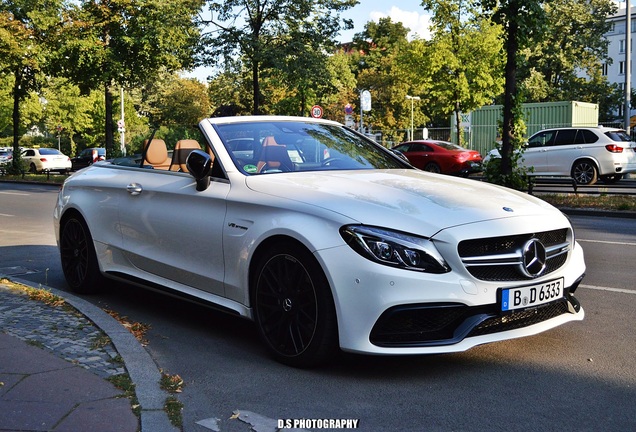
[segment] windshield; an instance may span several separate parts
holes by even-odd
[[[347,170],[409,168],[389,151],[343,126],[297,121],[259,121],[253,122],[222,124],[214,125],[217,131],[237,167],[246,174],[259,174],[296,171],[315,171],[341,169]]]

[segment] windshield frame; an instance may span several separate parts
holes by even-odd
[[[318,122],[300,118],[292,120],[271,118],[266,120],[255,119],[238,122],[217,123],[211,124],[235,166],[239,171],[248,176],[273,173],[342,170],[405,169],[414,169],[393,152],[360,133],[335,122]],[[275,159],[281,159],[282,163],[274,162],[270,164],[266,159],[274,158],[273,153],[277,155]]]

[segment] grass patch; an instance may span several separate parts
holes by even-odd
[[[30,299],[34,300],[39,301],[53,307],[61,307],[66,304],[65,300],[61,297],[53,294],[51,292],[44,289],[39,289],[28,287],[23,287],[23,289],[26,293]]]
[[[61,184],[69,177],[68,175],[50,174],[51,175],[43,174],[38,174],[26,173],[23,175],[13,175],[5,174],[0,176],[0,180],[7,181],[16,181],[25,182],[42,183]]]
[[[588,195],[564,194],[543,194],[537,196],[544,200],[557,207],[594,209],[599,210],[630,211],[636,211],[636,197],[627,195],[602,195],[598,196]]]
[[[183,421],[182,412],[184,406],[176,397],[172,396],[167,398],[164,405],[164,409],[172,425],[180,429],[181,429]]]
[[[116,312],[111,310],[105,310],[105,312],[118,321],[124,327],[129,330],[142,345],[142,346],[146,346],[148,342],[145,338],[146,332],[150,329],[150,325],[137,322],[130,321],[127,316],[122,316]]]
[[[27,344],[41,349],[45,349],[45,345],[41,342],[37,340],[30,339],[26,341]]]
[[[119,375],[115,375],[106,379],[110,382],[117,388],[124,392],[124,397],[130,399],[133,411],[138,418],[141,413],[141,407],[138,400],[136,396],[134,383],[133,383],[128,374],[121,374]]]
[[[175,396],[171,396],[166,399],[164,406],[164,410],[173,426],[181,428],[183,420],[182,417],[183,405]],[[161,374],[160,387],[172,394],[181,393],[184,385],[183,379],[178,375],[170,375],[162,371]]]

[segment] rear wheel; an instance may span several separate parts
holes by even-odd
[[[440,167],[437,163],[431,162],[430,162],[426,164],[424,168],[424,171],[435,173],[440,173],[441,171]]]
[[[33,163],[31,163],[29,167],[29,172],[32,173],[37,173],[37,168],[35,164]]]
[[[60,250],[62,269],[69,287],[75,292],[85,294],[97,292],[101,287],[103,282],[103,277],[100,272],[96,254],[93,243],[92,237],[86,224],[80,217],[74,215],[63,221],[60,231]]]
[[[623,178],[623,174],[616,174],[614,175],[610,175],[600,176],[600,179],[603,183],[608,184],[613,184],[619,181]]]
[[[597,182],[598,176],[598,171],[595,164],[589,160],[581,160],[576,162],[575,163],[571,172],[571,176],[575,179],[576,183],[584,185],[591,185]]]
[[[262,338],[273,356],[282,363],[296,367],[310,367],[325,363],[337,350],[337,325],[333,300],[327,279],[315,258],[302,246],[292,242],[282,242],[272,247],[259,259],[252,278],[251,298],[256,323]]]

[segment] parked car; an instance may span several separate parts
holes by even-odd
[[[2,148],[4,149],[0,149],[0,166],[5,166],[11,163],[13,159],[13,153],[12,149],[6,149]]]
[[[531,195],[463,178],[441,176],[417,170],[389,150],[338,123],[320,119],[266,116],[244,116],[206,119],[200,122],[202,149],[174,153],[185,158],[187,173],[172,169],[164,140],[151,140],[138,163],[124,158],[95,164],[66,180],[60,191],[54,211],[54,224],[63,272],[70,289],[85,294],[106,286],[105,279],[117,279],[206,304],[254,321],[265,346],[276,359],[291,366],[313,366],[332,359],[338,348],[349,352],[390,355],[460,352],[481,344],[536,334],[585,316],[574,294],[585,273],[584,256],[567,218],[560,211]]]
[[[71,158],[72,168],[75,171],[86,167],[98,161],[106,160],[106,153],[105,148],[86,148],[79,153],[76,157]]]
[[[618,181],[626,174],[636,172],[636,145],[625,131],[620,129],[603,127],[569,127],[542,130],[531,136],[524,150],[521,165],[533,175],[568,176],[573,177],[578,184],[589,185],[596,183],[599,179],[605,183],[614,183]],[[486,161],[501,156],[496,148],[486,156]]]
[[[62,173],[68,172],[72,166],[70,158],[59,151],[59,150],[51,148],[24,148],[22,151],[21,157],[29,171],[33,173],[40,172],[54,172],[54,171]]]
[[[472,173],[478,172],[482,172],[482,157],[478,151],[470,150],[449,142],[433,140],[422,140],[402,143],[392,149],[403,153],[412,165],[422,170],[437,173],[467,176]]]

